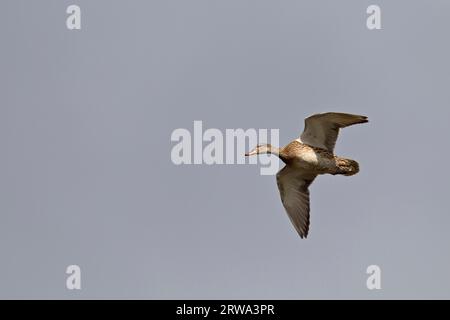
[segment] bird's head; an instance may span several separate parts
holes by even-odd
[[[251,151],[247,153],[245,153],[245,156],[248,156],[260,154],[266,154],[271,153],[272,147],[270,144],[262,144],[258,145]]]

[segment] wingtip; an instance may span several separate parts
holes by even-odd
[[[360,119],[359,123],[368,123],[369,121],[368,117],[366,116],[361,116]]]

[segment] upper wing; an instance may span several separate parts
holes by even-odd
[[[286,166],[277,173],[277,182],[282,202],[285,209],[291,221],[301,238],[307,238],[310,221],[309,214],[310,210],[309,199],[309,192],[308,188],[317,175],[306,174],[299,171],[288,166]]]
[[[340,128],[343,128],[355,124],[368,122],[367,116],[356,115],[344,113],[329,112],[327,113],[321,113],[313,115],[305,119],[305,127],[303,133],[301,134],[300,139],[303,143],[328,150],[328,151],[333,152]]]

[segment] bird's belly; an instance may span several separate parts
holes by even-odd
[[[311,151],[306,151],[308,152],[303,152],[299,155],[296,155],[292,160],[292,165],[299,168],[304,169],[311,170],[315,168],[319,165],[319,158],[317,154],[315,152]]]
[[[300,169],[307,171],[313,172],[319,174],[325,173],[335,166],[334,159],[322,155],[315,152],[316,151],[310,150],[312,151],[303,152],[295,157],[292,162],[292,165]]]

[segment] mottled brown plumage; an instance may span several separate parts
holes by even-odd
[[[340,174],[351,175],[356,174],[359,170],[359,166],[356,161],[339,157],[328,151],[322,148],[316,147],[303,143],[298,140],[295,140],[279,150],[279,157],[285,164],[299,168],[309,170],[318,174],[323,174],[327,173],[332,174]]]
[[[355,124],[369,122],[366,116],[330,112],[311,116],[305,119],[305,129],[300,137],[280,149],[267,144],[258,146],[253,150],[245,155],[247,156],[264,153],[271,153],[276,155],[287,165],[277,173],[277,183],[283,205],[290,219],[301,238],[307,237],[310,223],[309,187],[318,174],[326,174],[351,176],[359,172],[359,164],[353,160],[339,157],[334,154],[334,147],[340,129]]]

